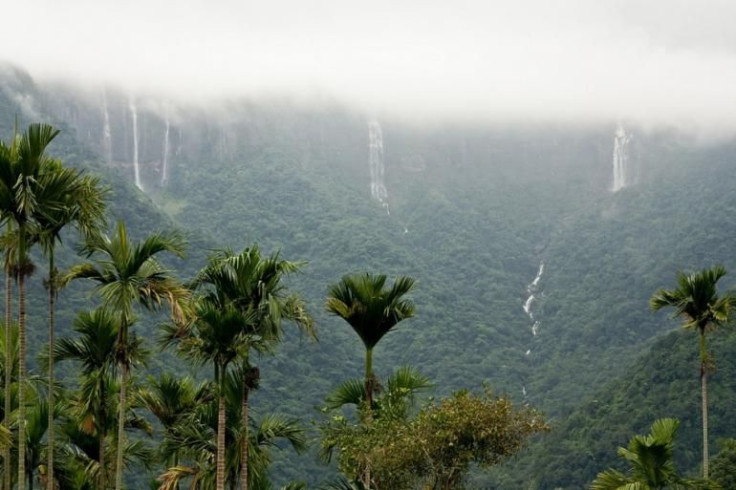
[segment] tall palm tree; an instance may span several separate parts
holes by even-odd
[[[37,237],[48,259],[49,275],[47,280],[48,298],[48,333],[49,351],[52,355],[48,356],[48,405],[54,407],[54,358],[53,354],[55,319],[55,301],[57,293],[57,271],[55,265],[55,245],[61,242],[61,232],[68,224],[74,224],[83,237],[88,238],[102,230],[105,220],[105,205],[104,201],[105,191],[101,186],[98,178],[87,175],[76,169],[62,167],[59,161],[54,161],[55,165],[43,174],[38,193],[39,201],[52,204],[39,209],[36,220],[38,224]],[[53,421],[54,411],[49,410],[48,433],[47,478],[49,490],[54,490],[54,426]]]
[[[221,305],[231,305],[239,310],[250,323],[243,324],[241,340],[243,344],[239,361],[241,396],[241,426],[244,434],[241,440],[241,490],[249,490],[248,467],[248,429],[249,393],[259,385],[259,370],[250,363],[251,351],[262,353],[272,352],[283,336],[283,322],[291,322],[311,338],[316,338],[311,317],[306,313],[303,300],[286,289],[283,280],[287,275],[298,271],[303,264],[282,259],[278,251],[266,257],[262,256],[258,246],[251,246],[237,254],[230,250],[216,251],[210,258],[207,265],[192,282],[193,288],[206,288]]]
[[[52,354],[60,362],[69,360],[79,362],[82,381],[79,392],[76,398],[75,409],[80,430],[92,438],[96,438],[98,447],[96,456],[98,469],[96,477],[99,488],[103,488],[107,480],[105,456],[105,438],[110,428],[108,423],[115,418],[111,411],[111,405],[116,388],[112,380],[116,365],[115,360],[118,336],[121,325],[121,317],[108,309],[99,308],[88,312],[80,312],[74,322],[74,330],[80,335],[75,338],[64,338],[55,342]],[[141,349],[139,340],[131,335],[128,339],[129,344],[126,348],[129,360],[136,361],[141,358]]]
[[[26,322],[25,279],[32,272],[33,267],[29,257],[30,237],[36,224],[36,218],[41,209],[57,206],[59,202],[47,201],[52,197],[47,194],[42,197],[41,186],[46,174],[57,164],[45,154],[47,147],[60,131],[46,124],[31,124],[25,133],[15,136],[10,145],[0,144],[0,217],[4,223],[12,222],[16,235],[15,251],[18,286],[19,348],[19,424],[18,445],[20,454],[25,454],[25,446],[26,402],[24,380],[26,376]],[[25,490],[25,460],[21,457],[18,464],[19,490]]]
[[[4,460],[3,473],[4,488],[11,489],[13,478],[13,469],[11,449],[13,436],[10,421],[10,415],[17,405],[17,383],[18,333],[17,324],[13,322],[6,308],[6,322],[0,326],[4,334],[0,338],[3,345],[2,352],[2,367],[5,383],[3,394],[3,431],[10,439],[9,444],[3,446],[3,456]],[[10,302],[7,288],[6,290],[6,301]]]
[[[226,437],[226,397],[225,382],[227,378],[227,370],[231,363],[241,356],[246,347],[245,342],[244,325],[249,325],[249,320],[236,308],[231,303],[221,304],[214,292],[199,299],[196,306],[196,321],[185,337],[176,335],[176,326],[169,329],[167,342],[176,343],[180,353],[200,364],[212,364],[214,368],[214,380],[217,391],[216,470],[216,490],[224,490],[226,471],[225,447]]]
[[[678,287],[672,290],[658,290],[650,300],[650,307],[655,311],[672,306],[675,310],[675,316],[683,318],[683,327],[696,330],[699,336],[700,368],[702,408],[703,454],[703,478],[708,479],[708,463],[709,459],[708,442],[707,374],[711,361],[708,354],[706,342],[706,333],[715,329],[728,321],[731,311],[736,304],[736,298],[731,294],[719,295],[717,289],[717,283],[726,273],[726,269],[720,264],[696,273],[688,274],[680,272],[677,277]]]
[[[396,279],[391,287],[386,287],[386,275],[361,274],[342,277],[340,282],[330,287],[326,307],[329,312],[342,318],[349,324],[362,340],[366,349],[365,368],[365,380],[366,406],[369,414],[373,402],[374,378],[372,364],[373,349],[384,336],[401,321],[414,315],[415,308],[413,302],[403,297],[414,287],[414,279],[402,275]]]
[[[12,241],[12,232],[10,223],[8,223],[3,238],[3,247],[4,255],[3,266],[5,273],[5,314],[4,325],[8,326],[12,324],[12,292],[14,277],[14,254],[11,247]],[[4,379],[4,406],[3,429],[10,435],[9,415],[11,411],[11,375],[14,370],[16,357],[12,349],[15,344],[11,332],[12,328],[5,328],[4,344],[5,346],[3,351],[5,368]],[[10,443],[3,448],[4,471],[3,476],[3,490],[11,490],[11,458]],[[12,368],[8,369],[9,364]]]
[[[94,281],[106,307],[111,308],[120,315],[121,322],[116,342],[116,361],[121,371],[117,441],[115,489],[122,490],[123,452],[125,444],[125,428],[126,394],[131,362],[127,349],[129,332],[135,321],[134,312],[137,305],[149,310],[156,310],[166,303],[170,304],[172,320],[183,324],[190,295],[155,258],[159,253],[168,252],[180,257],[183,256],[184,241],[179,234],[153,234],[136,243],[130,242],[125,224],[120,221],[111,237],[106,236],[92,237],[84,249],[89,256],[98,258],[97,263],[86,263],[73,267],[63,281],[82,278]]]
[[[376,384],[372,366],[373,349],[383,337],[402,320],[412,317],[415,310],[414,303],[404,297],[414,286],[414,279],[406,276],[399,276],[390,287],[386,287],[386,275],[374,275],[366,274],[345,276],[336,284],[330,287],[326,304],[327,311],[340,317],[348,323],[363,341],[366,350],[365,371],[365,391],[366,423],[370,425],[372,417],[373,395]],[[370,465],[365,465],[363,483],[367,489],[371,487]]]

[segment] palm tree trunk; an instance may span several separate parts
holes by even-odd
[[[372,419],[372,405],[374,382],[373,384],[372,361],[372,348],[366,349],[366,360],[365,381],[366,403],[366,410],[367,412],[366,419],[369,423]]]
[[[99,437],[98,462],[99,467],[98,476],[98,489],[103,490],[106,488],[105,467],[105,438],[104,431],[100,430]]]
[[[365,380],[366,402],[366,424],[371,426],[372,420],[372,407],[374,380],[372,369],[372,348],[366,348],[366,365]],[[364,471],[364,479],[363,483],[366,490],[370,490],[371,480],[371,466],[370,461],[367,461]]]
[[[248,474],[249,442],[248,411],[249,388],[246,380],[244,378],[241,405],[241,421],[243,433],[242,463],[241,466],[241,490],[248,490],[249,487]]]
[[[116,466],[115,490],[122,490],[123,486],[123,456],[125,444],[125,437],[124,426],[126,410],[126,387],[129,375],[129,366],[125,359],[122,364],[122,370],[120,392],[117,437]],[[123,325],[120,329],[123,330]]]
[[[700,329],[700,342],[701,364],[701,381],[702,403],[702,418],[703,440],[703,478],[708,480],[709,468],[708,431],[708,417],[707,394],[707,351],[705,333],[704,329]]]
[[[5,299],[6,303],[5,320],[5,379],[4,419],[3,423],[6,430],[11,434],[9,420],[10,414],[12,410],[11,403],[11,398],[12,394],[11,390],[12,376],[14,365],[12,343],[12,278],[10,270],[10,264],[7,264],[8,269],[6,272],[6,295]],[[4,490],[11,490],[11,476],[12,466],[10,448],[10,444],[3,449],[4,471]]]
[[[218,411],[217,434],[216,476],[216,490],[225,490],[225,443],[226,421],[226,411],[223,380],[224,376],[223,370],[216,366],[216,378],[218,378],[219,393],[218,394]]]
[[[49,284],[48,288],[49,296],[49,308],[48,327],[49,331],[48,358],[48,404],[49,408],[48,413],[47,439],[48,443],[47,468],[47,480],[48,478],[47,490],[54,490],[54,446],[55,442],[54,433],[54,354],[53,356],[54,342],[55,310],[55,298],[56,294],[55,285],[56,274],[54,260],[54,248],[52,244],[49,254]]]
[[[25,434],[26,412],[25,401],[25,389],[24,385],[26,374],[26,346],[25,323],[26,319],[25,298],[25,271],[22,269],[19,275],[19,361],[18,388],[18,408],[19,412],[18,421],[18,490],[25,490],[25,481],[26,477],[25,464],[26,437]],[[25,268],[24,260],[21,260],[21,267]]]

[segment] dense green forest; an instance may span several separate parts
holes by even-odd
[[[471,476],[475,484],[501,488],[582,488],[607,466],[621,467],[615,452],[634,434],[645,433],[657,417],[677,417],[681,422],[674,454],[678,467],[688,474],[698,474],[699,454],[698,368],[695,338],[664,314],[653,316],[647,303],[655,290],[673,284],[677,270],[695,271],[719,262],[736,271],[731,244],[736,234],[733,166],[736,148],[732,142],[703,145],[675,133],[634,130],[631,185],[612,194],[610,176],[614,125],[597,127],[430,125],[421,128],[388,119],[382,122],[387,207],[371,197],[367,117],[330,101],[310,105],[282,100],[234,101],[205,107],[129,98],[113,89],[86,91],[57,85],[37,86],[27,75],[11,67],[3,67],[0,107],[3,141],[10,139],[16,114],[19,129],[41,119],[62,129],[49,151],[66,164],[85,169],[110,185],[109,222],[124,220],[136,240],[156,231],[181,230],[188,240],[186,259],[162,258],[184,280],[203,268],[212,250],[228,247],[238,251],[257,242],[265,255],[278,250],[288,260],[308,262],[285,283],[305,300],[319,343],[288,327],[275,355],[259,358],[260,388],[251,397],[256,418],[274,411],[314,426],[307,438],[313,449],[299,456],[290,451],[274,451],[273,485],[301,479],[316,485],[337,472],[317,460],[320,414],[316,409],[341,382],[363,375],[363,345],[349,327],[323,309],[329,286],[348,273],[381,272],[389,277],[410,276],[418,282],[410,295],[417,311],[376,347],[374,362],[377,378],[386,379],[400,366],[412,366],[433,383],[433,391],[420,393],[417,407],[430,395],[448,397],[461,388],[481,393],[483,384],[521,405],[540,409],[552,430],[537,436],[517,458]],[[731,436],[733,334],[726,328],[711,337],[717,370],[711,379],[711,441]],[[138,332],[153,351],[144,374],[175,371],[202,382],[212,374],[177,358],[172,349],[161,352],[152,342],[165,315],[142,319]],[[29,284],[29,359],[31,367],[46,341],[44,259],[34,255],[37,270]],[[70,336],[76,312],[100,301],[82,284],[74,283],[58,297],[58,336]],[[74,250],[76,239],[71,233],[58,251],[58,268],[65,269],[80,261]],[[536,327],[523,308],[542,262],[544,266],[531,307]],[[132,167],[135,137],[144,193],[135,187]],[[70,385],[78,378],[71,365],[59,364],[59,378]],[[726,291],[734,281],[727,275],[721,287]],[[109,140],[104,133],[104,117],[109,117]],[[131,114],[133,105],[137,115],[135,134]]]

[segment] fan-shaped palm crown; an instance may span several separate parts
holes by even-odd
[[[387,279],[385,275],[373,275],[367,274],[345,276],[336,284],[330,288],[326,304],[327,310],[347,321],[365,344],[366,349],[372,349],[381,339],[388,332],[401,321],[413,316],[415,309],[414,304],[411,300],[405,299],[404,295],[411,291],[414,285],[414,279],[402,275],[396,279],[391,287],[385,288]]]
[[[656,311],[669,306],[675,307],[675,315],[684,318],[684,327],[705,330],[709,327],[720,326],[728,320],[730,311],[736,304],[736,299],[731,295],[718,296],[717,283],[726,273],[726,269],[721,265],[717,265],[693,274],[677,273],[678,288],[671,290],[659,290],[652,297],[650,301],[651,308]]]

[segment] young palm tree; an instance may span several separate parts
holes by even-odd
[[[685,479],[680,477],[675,468],[673,457],[674,438],[679,425],[678,419],[665,418],[656,420],[653,424],[649,434],[645,436],[641,435],[634,436],[630,441],[627,448],[622,447],[618,448],[618,454],[628,462],[631,467],[628,475],[613,469],[599,473],[591,486],[591,490],[610,490],[625,489],[659,490],[667,488],[680,488],[684,489],[703,488],[708,488],[703,481]]]
[[[97,263],[87,263],[73,267],[63,281],[82,278],[94,281],[106,307],[111,308],[120,315],[121,322],[116,342],[116,361],[121,370],[117,440],[115,489],[122,490],[123,452],[125,441],[124,426],[127,400],[126,395],[131,364],[131,360],[127,351],[129,331],[134,323],[134,308],[139,305],[149,310],[156,310],[166,303],[170,304],[172,320],[181,324],[185,318],[189,295],[188,290],[175,281],[168,271],[157,262],[155,257],[162,252],[169,252],[182,257],[184,241],[179,234],[154,234],[137,243],[133,243],[129,240],[125,224],[120,221],[112,237],[93,237],[86,246],[87,253],[98,258]]]
[[[55,245],[61,242],[61,232],[68,224],[74,224],[82,236],[88,238],[100,232],[105,223],[105,208],[104,197],[105,193],[100,184],[99,179],[84,174],[76,169],[62,167],[58,161],[51,169],[44,173],[39,188],[39,201],[52,204],[39,209],[36,219],[38,226],[36,239],[40,242],[45,254],[48,258],[49,274],[47,281],[49,313],[48,320],[49,355],[48,360],[48,404],[54,407],[54,358],[53,354],[55,319],[55,301],[57,293],[57,271],[55,265]],[[54,490],[54,426],[53,421],[54,411],[48,411],[48,441],[47,472],[48,490]]]
[[[164,431],[164,443],[159,447],[163,462],[169,467],[178,466],[180,457],[179,452],[180,448],[171,442],[174,438],[174,431],[179,424],[185,423],[185,419],[201,404],[209,402],[213,397],[209,385],[205,383],[196,384],[191,377],[177,378],[167,372],[156,378],[150,377],[146,387],[139,391],[137,395],[142,406],[147,409],[156,417],[163,427]]]
[[[685,328],[696,329],[699,336],[699,346],[701,365],[700,369],[702,404],[703,458],[703,478],[708,479],[708,430],[707,373],[711,362],[708,354],[706,342],[706,333],[724,324],[728,321],[731,311],[736,304],[736,297],[730,294],[719,297],[717,289],[717,283],[726,273],[726,269],[719,264],[708,269],[692,274],[679,273],[677,278],[678,288],[671,290],[659,290],[651,297],[650,306],[655,311],[668,307],[675,307],[675,316],[682,317]]]
[[[372,367],[372,353],[378,342],[394,327],[402,320],[412,317],[415,309],[413,302],[403,297],[413,289],[414,279],[404,276],[398,277],[390,288],[385,288],[387,277],[383,275],[362,274],[343,277],[340,281],[329,289],[326,307],[329,312],[342,318],[349,324],[362,340],[366,350],[365,373],[365,390],[366,422],[370,425],[372,417],[373,394],[376,383]],[[370,465],[365,466],[363,484],[370,489]]]

